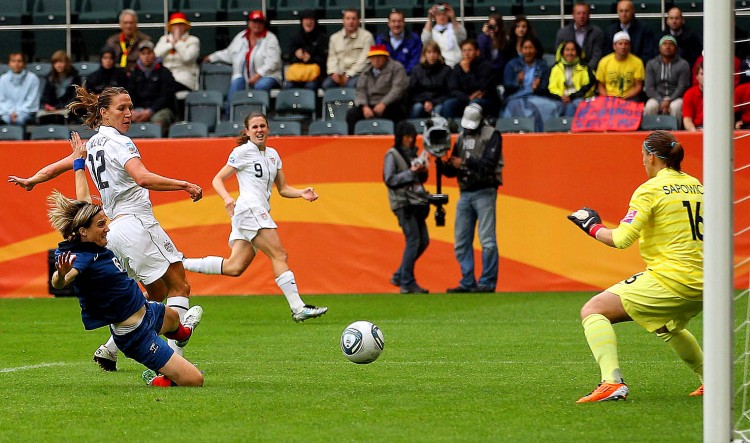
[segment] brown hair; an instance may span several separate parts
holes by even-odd
[[[83,201],[70,199],[61,194],[59,191],[55,190],[47,199],[49,208],[48,213],[48,217],[53,228],[59,232],[65,240],[80,240],[78,230],[81,228],[89,228],[95,216],[102,211],[102,207],[94,204]]]
[[[76,95],[76,100],[68,104],[67,108],[74,113],[79,110],[83,110],[87,113],[84,120],[84,124],[95,130],[102,122],[101,109],[105,109],[110,106],[115,96],[122,94],[128,94],[127,89],[120,87],[107,87],[98,95],[87,90],[85,84],[82,86],[75,85]]]
[[[420,63],[423,64],[427,63],[425,55],[427,50],[432,50],[438,54],[439,61],[441,64],[445,64],[445,61],[440,49],[439,45],[433,40],[431,40],[426,43],[423,46],[420,59]]]
[[[681,144],[671,132],[661,130],[657,130],[648,135],[644,143],[644,147],[648,152],[653,154],[664,161],[667,167],[679,172],[681,169],[681,163],[684,158],[684,151]]]
[[[245,117],[244,122],[244,128],[240,133],[237,142],[241,146],[249,141],[249,137],[246,132],[249,122],[252,118],[259,117],[263,118],[268,126],[268,120],[265,114],[258,112],[251,112]]]
[[[62,50],[57,50],[52,54],[51,59],[51,64],[53,65],[61,60],[65,64],[62,73],[58,73],[54,68],[51,71],[51,78],[54,83],[66,77],[70,76],[72,69],[72,64],[69,56],[66,51]]]
[[[490,20],[495,20],[495,25],[496,31],[495,36],[493,39],[493,48],[502,51],[505,47],[508,39],[502,15],[498,13],[494,13],[489,15],[488,20],[488,24]]]

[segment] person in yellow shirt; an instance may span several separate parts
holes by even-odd
[[[703,219],[702,215],[703,187],[699,180],[681,171],[681,163],[684,157],[683,147],[673,135],[666,131],[656,131],[648,135],[642,146],[643,163],[649,179],[637,188],[631,199],[628,211],[617,228],[611,229],[605,227],[596,211],[585,207],[568,216],[570,220],[595,239],[609,246],[624,249],[637,241],[646,269],[614,285],[590,299],[581,310],[582,323],[587,341],[596,360],[600,367],[602,382],[593,392],[579,399],[578,403],[626,399],[629,389],[623,380],[617,353],[617,340],[612,324],[633,321],[665,341],[698,377],[702,379],[703,353],[695,337],[685,328],[691,318],[701,312],[703,293]],[[702,385],[689,395],[701,396],[704,390]]]
[[[604,56],[600,61],[596,71],[596,78],[598,82],[598,95],[603,96],[612,96],[629,100],[639,100],[645,82],[645,71],[643,61],[631,52],[631,45],[630,36],[622,31],[615,34],[613,40],[614,53]]]

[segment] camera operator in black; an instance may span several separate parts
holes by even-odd
[[[497,283],[499,258],[496,237],[496,211],[497,189],[502,183],[502,169],[504,165],[502,153],[502,139],[500,133],[493,127],[483,122],[482,107],[477,104],[471,104],[465,108],[461,124],[463,131],[459,136],[449,159],[442,164],[442,173],[447,177],[457,177],[460,191],[460,196],[456,209],[454,234],[455,238],[454,251],[462,273],[462,277],[459,286],[446,290],[450,293],[477,292],[494,292]],[[476,228],[482,249],[482,272],[478,281],[475,279],[473,241]]]
[[[429,237],[425,220],[429,213],[428,195],[423,184],[428,179],[427,158],[417,156],[416,137],[416,129],[410,122],[402,121],[396,126],[394,145],[385,155],[384,164],[384,180],[388,188],[388,194],[391,209],[397,217],[405,238],[406,242],[400,266],[389,282],[399,287],[402,294],[415,293],[419,294],[430,292],[417,284],[414,275],[415,262],[425,251],[429,243]]]

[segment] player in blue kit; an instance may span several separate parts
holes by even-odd
[[[188,311],[182,324],[176,310],[156,302],[147,301],[135,280],[129,277],[112,251],[107,248],[108,221],[101,206],[92,204],[85,172],[86,147],[75,132],[71,141],[77,155],[74,164],[77,200],[72,200],[55,191],[48,199],[50,208],[48,214],[52,227],[60,232],[65,240],[60,243],[55,253],[55,270],[51,282],[52,286],[59,289],[72,285],[81,307],[81,316],[85,329],[91,330],[109,325],[115,343],[124,354],[149,368],[143,375],[145,381],[151,386],[202,386],[205,378],[196,367],[174,351],[160,335],[175,340],[178,346],[185,347],[202,316],[202,308],[196,305]],[[163,375],[156,376],[157,371]]]

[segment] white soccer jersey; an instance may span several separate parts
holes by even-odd
[[[269,146],[263,152],[254,144],[249,141],[243,145],[236,147],[230,155],[227,164],[237,170],[236,174],[239,184],[240,194],[236,202],[235,209],[236,215],[254,206],[260,206],[270,212],[270,199],[273,186],[278,170],[282,169],[282,162],[277,151]]]
[[[104,211],[108,218],[113,219],[122,214],[153,215],[148,189],[139,186],[127,172],[124,167],[126,162],[133,158],[141,158],[138,149],[130,138],[119,133],[116,129],[106,126],[100,126],[98,132],[87,141],[87,164],[88,170],[101,196]]]

